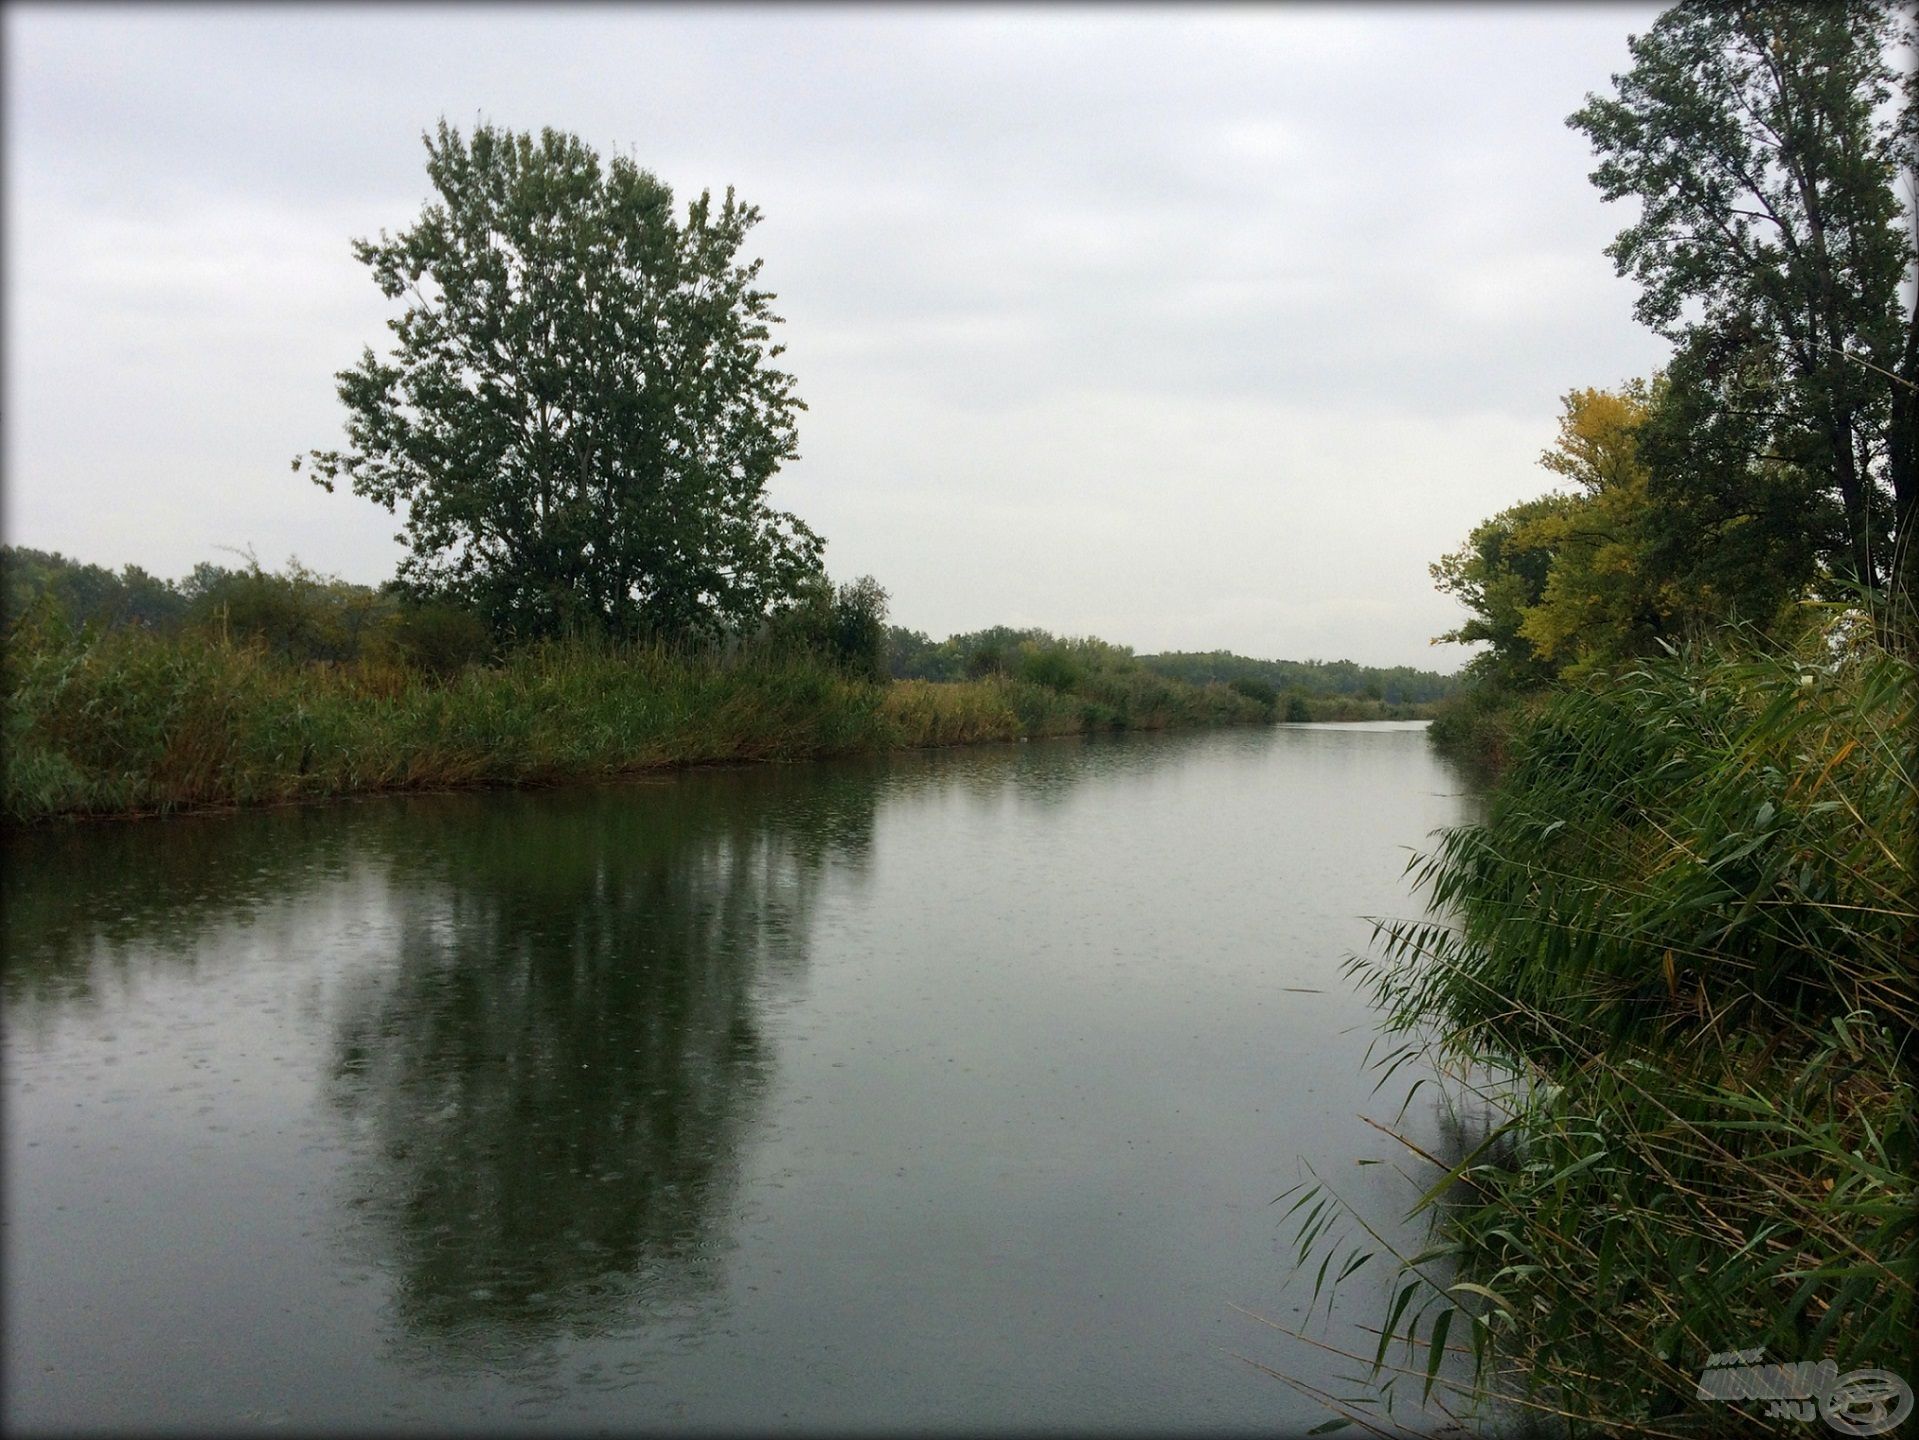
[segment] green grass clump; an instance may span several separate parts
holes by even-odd
[[[1515,731],[1511,761],[1480,823],[1450,830],[1414,870],[1445,918],[1380,926],[1381,955],[1355,962],[1398,1040],[1383,1064],[1435,1063],[1462,1115],[1418,1209],[1435,1222],[1428,1250],[1400,1257],[1371,1241],[1337,1256],[1337,1197],[1318,1184],[1301,1192],[1300,1265],[1395,1265],[1394,1297],[1377,1354],[1358,1358],[1373,1380],[1393,1369],[1482,1405],[1497,1397],[1570,1433],[1747,1434],[1771,1424],[1765,1403],[1699,1399],[1696,1382],[1711,1353],[1763,1347],[1769,1360],[1890,1369],[1913,1378],[1919,1239],[1919,1119],[1911,1067],[1919,1017],[1914,665],[1875,645],[1814,642],[1795,652],[1677,656],[1555,692]],[[1464,1379],[1439,1358],[1451,1346]]]

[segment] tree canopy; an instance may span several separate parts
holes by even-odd
[[[1458,598],[1471,613],[1462,624],[1436,638],[1437,642],[1465,643],[1489,642],[1489,647],[1468,663],[1465,674],[1501,689],[1525,688],[1553,678],[1558,668],[1541,655],[1524,630],[1530,611],[1540,604],[1546,590],[1552,558],[1550,545],[1541,541],[1537,524],[1563,516],[1576,504],[1570,496],[1553,494],[1512,506],[1475,526],[1462,546],[1429,567],[1438,588]]]
[[[1527,686],[1604,667],[1705,625],[1734,620],[1771,625],[1797,600],[1913,586],[1915,396],[1919,398],[1919,324],[1912,289],[1919,182],[1919,79],[1894,72],[1893,53],[1915,30],[1884,0],[1839,0],[1819,5],[1682,0],[1629,42],[1634,66],[1568,118],[1600,156],[1592,178],[1606,200],[1634,199],[1639,213],[1608,249],[1620,272],[1640,283],[1636,315],[1675,347],[1653,381],[1566,395],[1558,442],[1542,463],[1578,488],[1511,507],[1476,528],[1462,547],[1433,566],[1434,578],[1472,613],[1442,640],[1491,642],[1472,672],[1500,686]]]
[[[1740,621],[1767,627],[1804,594],[1815,571],[1816,539],[1803,528],[1805,507],[1794,476],[1768,461],[1745,474],[1737,497],[1694,486],[1660,485],[1656,461],[1677,426],[1712,422],[1674,402],[1677,389],[1663,373],[1650,382],[1633,380],[1614,390],[1579,388],[1563,396],[1557,442],[1541,455],[1541,466],[1576,486],[1512,506],[1474,528],[1464,545],[1430,567],[1438,587],[1465,603],[1470,616],[1440,641],[1491,642],[1467,672],[1502,689],[1524,689],[1560,677],[1578,677],[1716,625]]]
[[[1690,420],[1671,429],[1654,485],[1718,492],[1717,517],[1694,508],[1709,523],[1751,513],[1742,489],[1773,489],[1764,508],[1777,514],[1784,480],[1798,497],[1797,515],[1778,518],[1818,535],[1824,563],[1842,579],[1870,587],[1886,581],[1915,516],[1914,388],[1919,382],[1919,318],[1900,288],[1915,264],[1913,218],[1897,188],[1916,179],[1919,81],[1894,71],[1893,48],[1913,35],[1902,9],[1882,0],[1735,4],[1689,0],[1661,13],[1649,32],[1629,40],[1634,63],[1609,98],[1593,96],[1567,122],[1587,135],[1601,160],[1592,177],[1606,200],[1635,199],[1640,213],[1608,249],[1620,272],[1641,284],[1637,316],[1677,347],[1668,377],[1674,406]]]
[[[761,261],[742,259],[743,242],[761,214],[728,192],[717,206],[705,192],[676,219],[670,188],[623,156],[606,162],[576,137],[547,129],[536,136],[479,125],[467,138],[443,122],[425,140],[435,199],[408,230],[353,246],[386,297],[405,301],[389,358],[367,349],[359,363],[335,377],[348,414],[349,449],[310,452],[313,478],[330,491],[338,480],[405,517],[399,582],[417,596],[472,605],[503,635],[525,637],[573,630],[670,635],[748,627],[790,599],[820,568],[821,539],[798,519],[769,507],[764,488],[783,462],[797,457],[794,379],[775,366],[773,295],[756,287]]]

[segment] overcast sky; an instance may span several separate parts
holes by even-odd
[[[1597,199],[1586,142],[1563,118],[1627,64],[1626,36],[1648,28],[1656,7],[897,8],[38,8],[5,10],[7,540],[175,576],[233,546],[375,583],[398,561],[395,517],[344,490],[328,496],[288,469],[293,454],[343,440],[332,374],[386,337],[387,303],[349,252],[349,238],[407,225],[428,197],[420,133],[438,118],[574,130],[603,153],[623,149],[685,196],[731,184],[766,213],[754,237],[804,400],[800,459],[776,480],[772,497],[822,532],[835,578],[871,572],[892,592],[894,620],[936,635],[1003,622],[1162,648],[1455,668],[1466,652],[1426,643],[1460,616],[1426,568],[1488,513],[1551,487],[1537,464],[1566,389],[1648,373],[1665,347],[1630,319],[1633,290],[1601,252],[1628,214]]]

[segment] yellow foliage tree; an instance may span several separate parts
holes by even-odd
[[[1618,390],[1575,389],[1563,397],[1557,442],[1540,457],[1544,467],[1581,487],[1567,505],[1538,515],[1526,524],[1520,543],[1551,553],[1552,559],[1540,599],[1524,613],[1518,629],[1540,659],[1570,678],[1647,649],[1659,637],[1672,634],[1705,600],[1669,579],[1660,579],[1647,563],[1653,515],[1648,470],[1638,457],[1637,434],[1657,402],[1657,385],[1634,379]]]

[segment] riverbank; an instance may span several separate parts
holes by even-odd
[[[603,779],[664,767],[730,762],[783,761],[1112,730],[1265,723],[1275,719],[1275,705],[1222,684],[1192,685],[1135,667],[1078,674],[1063,688],[1001,674],[953,682],[863,680],[815,656],[750,647],[727,655],[678,652],[662,646],[554,643],[446,675],[387,661],[316,662],[278,657],[261,644],[122,628],[106,632],[16,633],[6,659],[4,814],[10,823],[30,824],[67,816],[143,815],[401,790],[536,785]],[[1309,701],[1310,720],[1405,718],[1410,709],[1333,696]]]
[[[1919,1239],[1911,1224],[1919,1162],[1919,1117],[1909,1053],[1919,1016],[1913,959],[1918,938],[1914,666],[1866,640],[1819,637],[1796,649],[1706,651],[1551,690],[1511,716],[1510,752],[1481,823],[1449,831],[1416,871],[1445,920],[1384,925],[1377,957],[1356,964],[1405,1047],[1451,1076],[1508,1077],[1455,1084],[1454,1144],[1421,1204],[1435,1218],[1432,1247],[1398,1263],[1389,1333],[1425,1354],[1410,1366],[1424,1380],[1447,1342],[1471,1349],[1470,1379],[1437,1381],[1472,1402],[1517,1405],[1569,1422],[1573,1433],[1753,1433],[1764,1407],[1703,1400],[1695,1388],[1711,1354],[1758,1348],[1769,1358],[1913,1374]],[[1302,1264],[1330,1245],[1337,1265],[1342,1242],[1303,1236]]]

